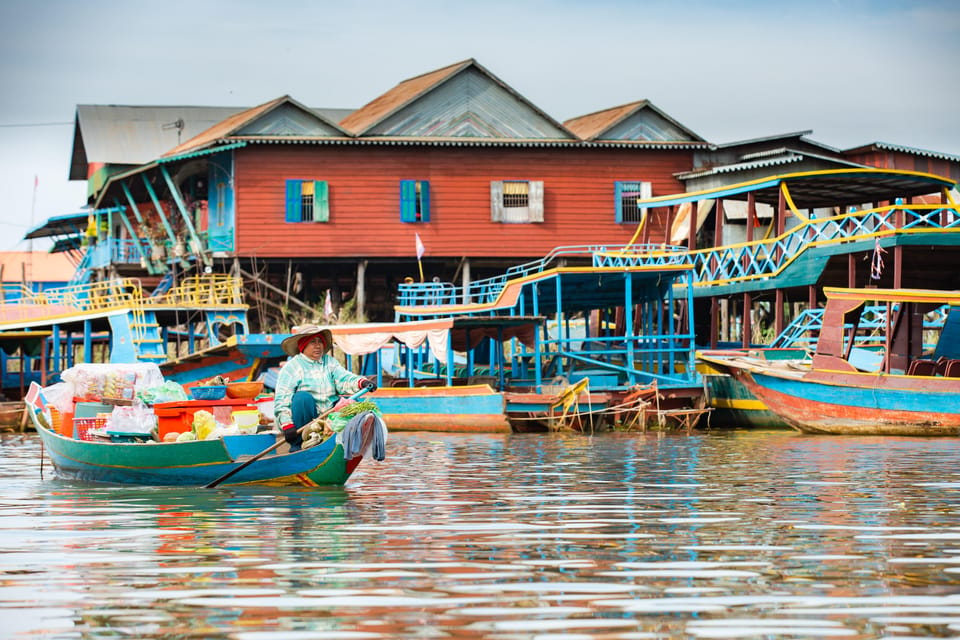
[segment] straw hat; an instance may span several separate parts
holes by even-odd
[[[316,325],[310,324],[294,327],[292,334],[281,342],[281,348],[283,352],[290,356],[294,356],[300,353],[298,346],[299,341],[305,337],[310,336],[321,336],[324,342],[323,354],[327,353],[331,350],[333,342],[332,337],[332,332],[328,329],[322,329]]]

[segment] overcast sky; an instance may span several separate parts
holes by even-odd
[[[718,143],[812,129],[812,139],[841,149],[880,141],[960,155],[960,36],[960,3],[953,0],[645,0],[386,0],[356,1],[302,0],[162,0],[155,2],[99,0],[2,0],[0,12],[0,250],[26,250],[25,232],[50,217],[78,211],[85,201],[85,183],[67,181],[76,104],[253,106],[286,94],[311,107],[357,108],[409,77],[472,58],[558,121],[645,98],[701,136]]]

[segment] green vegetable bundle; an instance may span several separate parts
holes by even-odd
[[[353,403],[339,410],[340,416],[349,418],[357,415],[365,411],[373,411],[379,414],[379,409],[374,402],[365,400]]]

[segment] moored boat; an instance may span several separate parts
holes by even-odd
[[[831,434],[931,436],[960,436],[960,324],[960,293],[902,289],[851,289],[825,288],[827,303],[816,351],[808,365],[789,361],[768,361],[742,354],[700,354],[703,360],[728,372],[787,424],[802,432]],[[882,351],[869,361],[864,361],[862,349],[855,346],[859,315],[872,301],[888,305]],[[924,316],[943,305],[950,305],[947,317],[930,351],[924,351]]]

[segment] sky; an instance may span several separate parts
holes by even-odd
[[[812,129],[809,138],[841,150],[878,141],[960,155],[960,3],[953,0],[408,0],[165,0],[150,3],[108,0],[3,0],[0,12],[0,250],[42,249],[22,237],[50,217],[81,211],[86,199],[85,181],[68,181],[77,104],[254,106],[286,94],[311,107],[357,108],[406,79],[471,57],[557,121],[644,99],[710,142],[721,143]]]

